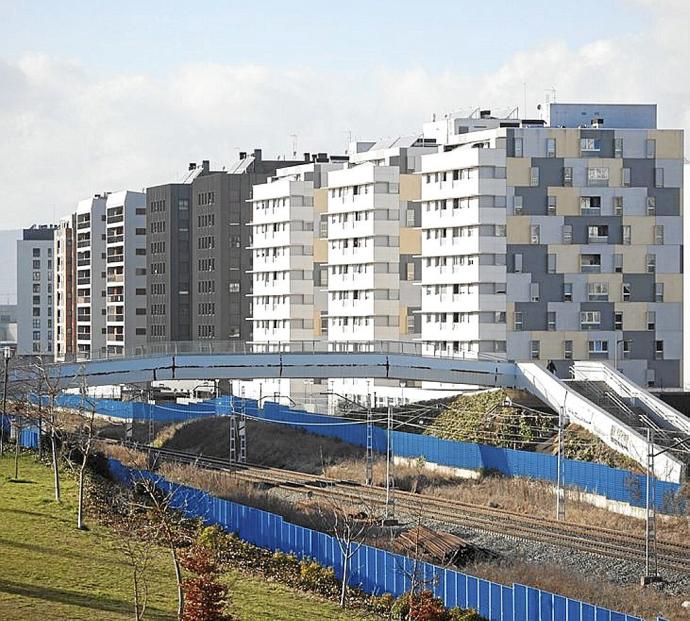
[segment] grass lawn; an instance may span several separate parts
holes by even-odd
[[[83,532],[75,528],[76,486],[68,472],[63,478],[63,501],[60,506],[53,501],[51,471],[28,456],[23,457],[20,466],[21,483],[9,481],[13,473],[12,457],[0,458],[0,617],[3,621],[22,620],[111,620],[132,618],[130,571],[117,549],[117,543],[107,529],[85,519],[91,530]],[[355,620],[365,618],[350,611],[343,612],[336,605],[297,591],[232,571],[228,576],[234,613],[246,620]],[[162,548],[156,555],[149,574],[149,598],[146,618],[152,620],[175,619],[176,604],[174,581],[169,555]]]

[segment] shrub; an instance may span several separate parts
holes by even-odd
[[[476,610],[472,609],[464,609],[457,607],[448,610],[448,621],[483,621],[483,619]]]
[[[219,582],[219,568],[214,555],[209,549],[199,545],[191,546],[187,553],[181,560],[183,567],[196,575],[183,581],[183,585],[185,596],[185,603],[182,621],[231,621],[235,618],[225,612],[228,587]]]
[[[372,596],[369,605],[372,611],[378,615],[387,616],[390,614],[395,603],[395,599],[393,595],[389,593],[385,593],[380,596]]]
[[[323,567],[316,561],[312,559],[304,559],[299,564],[300,581],[303,587],[321,594],[331,594],[334,590],[338,588],[338,585],[333,568],[327,568]]]
[[[426,590],[412,595],[408,592],[397,599],[392,609],[393,618],[403,620],[411,619],[415,621],[449,621],[449,614],[447,610],[440,599],[435,597],[431,591]]]

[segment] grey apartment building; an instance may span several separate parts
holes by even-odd
[[[226,170],[218,171],[211,170],[209,161],[203,161],[201,167],[192,164],[185,182],[152,187],[147,190],[148,242],[147,264],[149,297],[148,338],[150,342],[197,340],[252,340],[251,313],[252,270],[251,231],[252,208],[250,202],[254,185],[264,183],[280,168],[298,163],[286,160],[264,160],[260,149],[251,153],[241,152],[238,161]]]

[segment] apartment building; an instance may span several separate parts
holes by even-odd
[[[420,335],[420,288],[415,284],[420,275],[420,242],[419,221],[420,177],[414,173],[420,169],[422,156],[435,151],[434,141],[414,136],[375,143],[357,143],[350,146],[350,165],[328,174],[328,340],[332,349],[343,351],[366,351],[377,341],[401,341],[418,339]],[[360,400],[373,390],[382,401],[389,398],[401,399],[402,385],[384,380],[334,379],[330,381],[330,391]]]
[[[52,360],[53,354],[53,242],[55,225],[36,225],[23,230],[21,239],[17,240],[17,355],[40,355]]]
[[[76,299],[76,282],[75,273],[77,244],[76,246],[77,217],[75,213],[61,219],[55,231],[54,238],[54,272],[53,277],[54,299],[54,353],[56,361],[66,361],[75,359],[77,350]]]
[[[252,324],[254,350],[263,351],[288,351],[300,347],[309,350],[314,342],[326,339],[327,287],[326,209],[327,199],[325,186],[330,172],[341,169],[348,156],[307,155],[303,164],[279,169],[266,183],[255,185],[253,190],[252,243],[253,261]],[[247,394],[257,397],[283,395],[305,402],[311,401],[314,383],[300,379],[273,379],[254,382]]]
[[[121,354],[127,351],[135,351],[137,346],[143,345],[146,341],[147,320],[146,239],[146,197],[144,193],[126,190],[108,194],[105,206],[106,212],[106,347],[108,354]]]
[[[78,358],[87,359],[93,356],[100,356],[106,352],[106,303],[105,296],[106,258],[106,195],[97,194],[92,198],[83,200],[78,203],[75,215],[76,228],[71,235],[76,242],[76,263],[72,263],[73,279],[76,283],[76,297],[70,313],[76,316],[76,353]],[[63,307],[63,315],[58,328],[62,335],[68,333],[70,312]],[[62,265],[66,266],[68,261],[66,244],[61,250]],[[66,299],[60,304],[66,304]]]
[[[16,351],[17,345],[17,304],[0,304],[0,348],[10,347],[11,351]]]
[[[572,359],[608,359],[636,382],[646,386],[676,387],[681,385],[682,335],[682,211],[683,131],[656,129],[656,106],[551,104],[551,126],[540,120],[493,119],[485,112],[480,119],[445,119],[424,128],[437,138],[447,131],[442,150],[422,158],[421,220],[422,234],[422,341],[428,352],[495,359],[553,361],[559,374],[566,375]]]
[[[147,216],[147,273],[148,293],[147,336],[148,342],[193,341],[192,322],[193,289],[191,264],[192,258],[192,224],[193,182],[198,176],[209,173],[209,161],[204,161],[201,166],[190,162],[185,178],[181,182],[149,187],[146,192]]]
[[[265,183],[278,169],[300,163],[286,160],[264,160],[260,148],[251,153],[242,152],[238,161],[225,171],[215,172],[209,170],[192,182],[192,244],[191,279],[193,291],[192,318],[192,339],[197,340],[236,340],[246,342],[252,340],[251,304],[252,268],[251,231],[252,207],[251,203],[253,186]]]

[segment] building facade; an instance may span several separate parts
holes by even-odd
[[[76,213],[61,219],[55,232],[54,244],[54,352],[56,361],[66,361],[75,359],[77,350],[76,299],[76,234],[77,228]]]
[[[121,354],[127,351],[133,351],[146,342],[147,319],[146,238],[146,194],[126,190],[108,194],[106,201],[106,346],[108,354]]]
[[[17,243],[17,355],[41,355],[52,361],[53,355],[53,241],[55,225],[36,225],[23,230],[22,237]]]
[[[257,149],[251,154],[241,152],[239,160],[226,171],[218,172],[209,171],[195,179],[192,184],[192,259],[191,263],[193,295],[192,314],[192,339],[197,340],[237,341],[248,342],[252,340],[251,304],[252,280],[251,222],[252,216],[252,186],[265,183],[278,169],[300,163],[286,160],[263,160],[261,149]]]
[[[566,376],[572,359],[606,359],[643,386],[672,387],[681,386],[682,334],[682,208],[683,132],[656,129],[655,106],[581,105],[551,104],[551,116],[560,126],[546,126],[544,122],[507,120],[490,129],[478,129],[450,135],[441,152],[422,158],[422,340],[427,351],[481,357],[554,362],[559,373]]]

